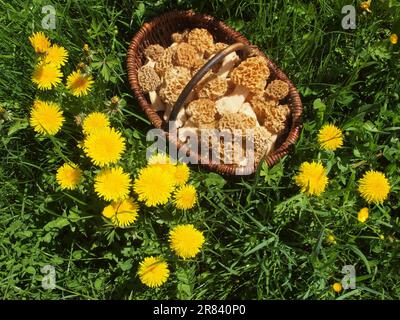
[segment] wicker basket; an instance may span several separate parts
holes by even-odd
[[[275,164],[288,153],[292,145],[295,143],[299,136],[301,125],[302,103],[298,92],[295,87],[285,74],[267,57],[256,47],[251,45],[245,37],[222,22],[210,16],[189,11],[174,11],[162,15],[143,25],[133,38],[130,44],[127,55],[127,65],[129,81],[134,94],[139,104],[144,111],[151,122],[157,128],[165,128],[165,124],[159,114],[153,110],[150,103],[142,91],[138,81],[138,69],[145,63],[144,49],[149,45],[157,43],[167,48],[172,42],[171,37],[172,33],[177,32],[181,32],[186,29],[201,28],[205,28],[214,36],[214,40],[220,42],[224,42],[228,44],[237,44],[235,48],[231,48],[230,52],[237,49],[250,48],[266,58],[271,74],[271,79],[278,79],[289,83],[289,94],[286,101],[291,110],[291,117],[289,120],[287,133],[281,137],[275,144],[275,149],[266,156],[265,161],[270,166]],[[213,171],[229,175],[244,175],[254,173],[254,169],[244,168],[241,172],[236,165],[224,164],[206,163],[198,161],[204,166]],[[184,90],[175,105],[173,111],[173,115],[183,105],[186,95],[201,78],[213,63],[208,62],[194,77]],[[178,147],[189,153],[191,150],[185,150],[186,146],[173,138],[166,132],[168,139]],[[221,56],[228,54],[220,52],[218,57],[214,57],[213,60],[220,60]],[[194,155],[194,160],[200,160],[200,155]],[[244,57],[244,53],[239,53],[242,59]]]

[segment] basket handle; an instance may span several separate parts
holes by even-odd
[[[179,96],[173,108],[170,116],[169,121],[175,121],[179,112],[183,106],[188,96],[197,84],[206,74],[212,67],[218,63],[229,54],[236,51],[244,51],[245,55],[249,55],[251,51],[251,47],[241,42],[237,42],[227,47],[219,52],[204,64],[192,78],[187,84]],[[168,122],[163,124],[163,129],[168,132]]]

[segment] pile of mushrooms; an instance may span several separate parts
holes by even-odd
[[[253,129],[255,162],[257,163],[272,150],[278,136],[284,133],[287,127],[287,120],[290,115],[290,108],[283,101],[289,93],[289,85],[284,81],[270,79],[270,72],[266,59],[261,56],[251,56],[242,61],[235,52],[227,55],[217,67],[209,71],[197,85],[187,99],[185,105],[178,114],[176,121],[179,139],[184,143],[194,133],[199,136],[201,130],[220,131],[226,131],[239,136],[245,142],[247,138],[245,129]],[[138,71],[138,81],[143,91],[148,94],[153,109],[157,112],[161,112],[164,120],[168,121],[173,107],[183,89],[197,71],[215,54],[229,45],[224,43],[214,42],[213,37],[206,29],[195,28],[181,33],[174,33],[171,38],[173,43],[169,47],[165,48],[158,44],[149,45],[144,51],[147,61]],[[218,150],[213,150],[220,161],[245,167],[246,163],[242,157],[237,157],[233,151],[228,154],[227,150],[231,148],[231,142],[225,142],[219,137],[214,138],[219,140]],[[246,143],[242,143],[242,152],[238,154],[245,154]],[[211,133],[209,143],[215,142]]]

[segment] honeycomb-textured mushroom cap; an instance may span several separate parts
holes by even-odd
[[[207,79],[205,83],[201,84],[203,85],[199,87],[197,94],[199,99],[200,98],[214,100],[218,99],[223,96],[227,92],[228,88],[228,84],[226,80],[214,75]]]
[[[176,49],[176,46],[172,46],[174,47],[169,47],[164,50],[163,54],[160,58],[156,63],[154,68],[157,73],[160,77],[163,77],[166,71],[172,67],[173,67],[173,56]]]
[[[184,31],[180,33],[178,32],[172,34],[171,36],[171,40],[176,43],[180,43],[185,42],[187,41],[187,37],[189,33],[189,30],[184,30]]]
[[[266,95],[267,95],[278,100],[284,99],[288,94],[289,92],[289,85],[285,81],[279,80],[275,80],[268,84],[268,85],[265,91]]]
[[[183,43],[178,44],[176,49],[173,55],[173,61],[174,65],[185,67],[189,69],[190,69],[197,66],[198,55],[196,50],[192,45],[183,42]]]
[[[153,68],[148,66],[142,66],[138,71],[138,80],[141,87],[144,92],[148,92],[157,90],[161,83],[161,81],[159,77]]]
[[[189,70],[183,67],[172,67],[166,70],[164,77],[164,80],[160,88],[159,94],[163,102],[170,106],[174,105],[180,94],[186,85],[191,79],[191,75]]]
[[[192,74],[194,74],[207,62],[204,58],[200,57],[197,57],[193,62],[192,70]]]
[[[228,44],[220,42],[218,42],[214,44],[210,52],[208,53],[212,54],[215,54],[220,51],[228,47]]]
[[[175,66],[168,69],[167,69],[164,75],[164,80],[165,82],[177,80],[182,81],[186,81],[191,78],[190,70],[184,67],[180,66]]]
[[[254,128],[253,134],[254,160],[255,163],[259,163],[266,154],[270,149],[272,144],[272,136],[270,132],[264,127],[260,126],[262,127],[258,127]],[[246,137],[247,141],[246,142],[246,147],[250,147],[249,141],[250,137]]]
[[[208,123],[199,123],[198,125],[199,129],[217,129],[218,127],[218,122],[216,119],[215,121]]]
[[[187,40],[189,44],[196,48],[197,51],[203,54],[203,53],[207,53],[212,52],[214,45],[213,41],[213,37],[208,31],[208,30],[201,28],[195,28],[190,31],[187,37]]]
[[[245,135],[245,130],[250,129],[256,127],[257,121],[253,118],[246,115],[242,113],[227,113],[223,115],[219,121],[219,129],[222,130],[228,130],[233,131],[234,134],[236,130],[241,130],[243,135],[244,133]]]
[[[159,61],[163,55],[165,50],[161,45],[157,44],[152,44],[154,45],[149,45],[144,51],[147,58],[152,60],[155,61]]]
[[[262,127],[258,127],[254,128],[254,147],[257,149],[259,149],[266,145],[270,141],[272,136],[270,132],[265,128],[261,126]]]
[[[189,117],[190,121],[198,126],[201,124],[210,124],[215,122],[215,117],[217,113],[216,108],[214,102],[208,99],[199,99],[190,102],[186,108],[186,112]]]
[[[250,103],[254,111],[257,116],[258,120],[262,123],[264,122],[265,116],[267,112],[278,104],[278,100],[274,99],[275,98],[266,97],[262,95],[253,95],[251,99],[250,98]]]
[[[267,61],[262,56],[257,56],[255,57],[251,57],[243,61],[232,71],[230,75],[231,81],[237,85],[240,85],[246,88],[252,92],[259,92],[263,90],[265,86],[266,81],[270,75],[270,71],[267,65]]]
[[[264,126],[273,134],[278,134],[282,133],[285,129],[285,123],[287,119],[290,114],[290,108],[286,105],[279,105],[277,106],[269,109],[265,116]]]

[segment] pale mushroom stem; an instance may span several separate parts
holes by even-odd
[[[165,106],[156,91],[149,91],[148,93],[150,100],[152,108],[156,111],[163,111],[165,110]],[[147,66],[153,68],[155,68],[154,67],[156,63],[155,61],[149,58],[147,58],[147,61],[145,65],[143,66]]]
[[[152,91],[148,92],[152,107],[155,111],[163,111],[165,110],[165,106],[161,99],[157,93],[156,91]]]
[[[217,110],[220,114],[229,113],[234,113],[238,112],[240,108],[243,104],[245,102],[246,98],[250,91],[244,87],[242,86],[236,86],[232,93],[228,96],[226,96],[216,101],[216,106]]]
[[[231,71],[235,66],[238,61],[240,60],[238,54],[237,56],[236,52],[233,52],[229,54],[223,59],[222,64],[220,68],[217,73],[217,75],[221,78],[226,79]]]
[[[258,122],[257,117],[250,103],[246,102],[244,103],[243,103],[239,109],[238,113],[242,113],[256,120],[256,126],[258,127],[261,125]]]

